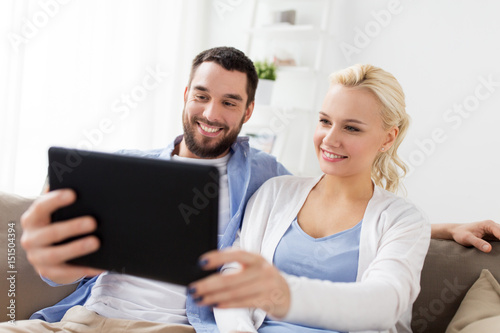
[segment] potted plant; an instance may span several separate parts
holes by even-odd
[[[259,79],[258,87],[256,92],[255,101],[256,104],[266,105],[270,105],[273,88],[276,78],[276,65],[272,62],[266,61],[255,61],[254,63]]]

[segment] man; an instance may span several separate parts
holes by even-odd
[[[185,135],[177,137],[166,149],[143,152],[134,151],[125,153],[134,155],[165,159],[185,160],[218,166],[221,176],[220,185],[219,248],[224,248],[231,245],[238,230],[247,200],[262,183],[272,177],[289,173],[274,157],[249,147],[247,138],[237,138],[243,124],[250,118],[254,107],[254,97],[258,79],[253,63],[242,52],[233,48],[221,47],[202,52],[193,61],[188,85],[184,93],[183,127]],[[169,329],[161,323],[191,325],[199,332],[216,330],[211,308],[196,306],[192,299],[188,299],[186,288],[175,285],[125,275],[104,273],[97,278],[82,282],[77,291],[55,307],[39,311],[34,317],[50,321],[60,321],[63,315],[68,314],[62,323],[53,324],[58,327],[70,321],[95,332],[98,325],[109,325],[106,331],[126,325],[136,325],[142,318],[144,326],[153,331]],[[85,276],[91,276],[102,273],[95,269],[65,265],[66,260],[96,251],[99,246],[98,240],[91,236],[62,245],[55,246],[51,245],[70,237],[91,232],[96,228],[96,221],[90,217],[83,217],[56,224],[50,224],[50,214],[58,208],[67,205],[75,200],[75,194],[68,190],[51,192],[43,196],[23,215],[22,222],[24,232],[22,242],[31,263],[49,284],[62,284],[73,283]],[[28,331],[35,332],[40,326],[40,320],[32,323],[18,322],[18,328],[26,326]],[[178,325],[172,327],[172,331],[181,332]],[[145,328],[141,327],[137,330],[143,332]],[[81,304],[85,307],[71,307]],[[189,332],[194,330],[186,326]]]
[[[144,152],[125,152],[134,155],[165,159],[178,159],[211,164],[219,168],[221,176],[220,225],[219,248],[224,248],[231,245],[239,227],[247,200],[262,183],[271,177],[288,174],[287,170],[272,157],[249,147],[246,138],[236,138],[242,126],[250,117],[254,106],[254,97],[258,79],[252,63],[243,53],[233,48],[221,47],[202,52],[194,59],[188,84],[184,93],[183,127],[185,135],[177,137],[167,148]],[[18,322],[17,329],[22,332],[44,331],[42,327],[51,330],[69,325],[72,329],[79,328],[78,332],[92,332],[116,330],[124,330],[141,332],[154,331],[193,332],[192,328],[184,325],[190,324],[199,332],[217,332],[211,308],[196,306],[183,287],[124,275],[103,273],[96,278],[82,280],[77,291],[56,306],[37,312],[34,317],[56,323],[52,325],[42,321]],[[49,192],[35,202],[22,218],[23,232],[22,243],[32,264],[49,284],[62,284],[73,283],[86,276],[93,276],[103,272],[95,269],[65,265],[65,261],[95,251],[99,246],[98,240],[91,236],[62,245],[52,245],[64,239],[92,232],[96,227],[96,221],[90,217],[83,217],[55,224],[50,224],[50,216],[53,211],[69,204],[75,200],[75,194],[67,190]],[[442,237],[451,237],[443,232]]]

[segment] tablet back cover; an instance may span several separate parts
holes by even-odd
[[[198,265],[199,256],[206,252],[217,248],[217,235],[219,174],[216,167],[171,161],[53,147],[49,151],[49,175],[50,189],[71,188],[78,194],[76,202],[55,212],[52,217],[53,221],[59,221],[89,214],[97,219],[98,227],[94,234],[101,240],[101,247],[97,252],[69,261],[73,264],[82,265],[185,285],[210,273],[200,269]]]

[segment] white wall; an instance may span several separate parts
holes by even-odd
[[[426,211],[433,222],[464,222],[490,218],[500,222],[500,179],[499,132],[500,116],[500,21],[497,17],[500,10],[500,3],[493,0],[477,2],[472,0],[456,1],[452,0],[390,1],[386,0],[368,1],[331,0],[329,36],[325,51],[325,61],[319,76],[321,95],[327,88],[327,74],[355,63],[371,63],[387,70],[396,76],[404,88],[407,98],[407,109],[412,118],[412,126],[399,154],[411,165],[411,172],[405,181],[408,197]],[[212,0],[207,46],[230,45],[246,50],[248,37],[246,30],[250,24],[253,1]],[[302,16],[316,23],[322,16],[317,9],[315,13],[306,13]],[[300,160],[287,157],[287,165],[292,171]],[[293,135],[303,135],[302,140],[310,140],[310,130],[299,133],[295,130]],[[303,172],[312,175],[318,170],[312,167]],[[308,157],[314,158],[311,142]],[[289,1],[291,8],[295,1]],[[288,153],[293,154],[295,146]]]
[[[500,3],[494,0],[475,1],[471,0],[418,0],[324,0],[331,3],[327,39],[316,87],[304,77],[303,88],[296,85],[290,88],[290,80],[284,76],[278,79],[274,101],[295,106],[310,103],[310,115],[296,110],[281,138],[286,137],[288,145],[280,158],[290,170],[306,175],[313,175],[319,172],[312,148],[312,131],[321,97],[327,90],[327,78],[329,73],[355,63],[371,63],[392,72],[401,82],[406,93],[408,110],[414,120],[407,138],[401,149],[401,154],[412,166],[412,173],[405,181],[409,197],[426,210],[434,222],[462,222],[490,218],[500,222],[499,196],[500,178],[497,173],[500,168],[500,158],[497,153],[500,139],[497,128],[500,121],[500,21],[497,17],[500,10]],[[101,49],[108,62],[114,62],[107,68],[114,83],[101,92],[99,85],[92,88],[98,96],[103,96],[103,111],[122,92],[128,92],[140,78],[147,63],[172,65],[172,84],[155,92],[155,99],[143,108],[159,116],[147,119],[134,129],[154,122],[154,133],[145,142],[133,141],[142,148],[151,148],[165,141],[164,128],[180,131],[180,121],[165,122],[166,116],[174,113],[179,120],[179,106],[171,107],[175,95],[180,102],[190,60],[198,52],[211,46],[230,45],[246,51],[250,26],[255,0],[190,0],[176,39],[166,27],[167,10],[152,10],[157,16],[129,11],[134,20],[126,20],[117,28],[114,20],[101,15],[98,21],[121,33],[123,46],[141,46],[144,39],[158,41],[155,48],[136,47],[136,52],[125,53],[134,66],[127,65],[128,79],[117,83],[124,63],[124,55],[115,61],[107,44]],[[38,52],[38,47],[55,45],[65,50],[78,44],[78,39],[63,38],[68,22],[82,15],[80,6],[93,16],[94,5],[76,1],[67,6],[27,47],[33,61],[25,63],[26,79],[36,74],[32,67],[48,66],[57,67],[57,59],[62,59],[62,64],[81,61],[88,62],[88,53],[65,59],[65,52]],[[33,184],[37,190],[43,182],[45,158],[36,160],[31,151],[11,142],[12,131],[3,130],[0,145],[3,159],[27,155],[30,163],[18,163],[16,183]],[[323,0],[260,0],[271,7],[298,8],[297,23],[319,25]],[[315,50],[313,41],[299,40],[299,47],[292,37],[289,44],[301,64],[310,62]],[[46,120],[23,128],[25,141],[52,134]],[[79,42],[82,49],[99,47],[102,31],[93,38],[90,31],[84,30],[90,44]],[[5,55],[13,54],[5,38],[0,57],[5,68],[12,68]],[[58,140],[80,141],[82,130],[59,136]],[[265,113],[265,109],[257,108],[253,120],[267,121],[274,115]],[[84,98],[85,89],[73,89],[85,105],[98,103],[95,98]],[[71,94],[59,94],[54,100],[52,95],[42,94],[43,98],[58,105]],[[92,128],[102,115],[80,119],[84,128]],[[32,105],[39,109],[35,99],[25,95],[26,103],[10,109],[22,109]],[[126,147],[127,130],[123,129],[125,139],[114,140],[113,149]],[[99,57],[93,57],[97,64],[92,71],[97,74],[103,62]],[[112,16],[122,13],[108,4],[107,11]],[[12,182],[10,175],[1,173],[2,184]],[[318,96],[313,103],[304,96],[312,91]],[[11,18],[19,20],[32,13],[28,10]],[[0,83],[3,88],[18,84],[4,79]],[[67,124],[79,123],[78,118],[67,118]],[[161,6],[162,2],[147,2],[149,7]],[[166,40],[169,36],[178,41],[176,46]],[[253,51],[267,54],[272,47]],[[84,72],[77,75],[80,81],[90,73]],[[76,86],[80,83],[72,77],[67,81]],[[170,61],[168,55],[176,55],[179,61]],[[138,32],[128,34],[121,26]],[[142,2],[136,1],[127,6],[140,6]],[[460,114],[452,110],[461,107],[464,111]],[[2,110],[10,108],[1,100]],[[7,118],[2,114],[2,122],[10,124]],[[265,21],[266,17],[258,16],[257,22]],[[366,31],[369,36],[364,38],[359,31]],[[129,126],[138,125],[131,117]],[[349,44],[352,54],[345,54]],[[39,84],[44,89],[50,89],[47,84]],[[72,108],[60,107],[62,113]],[[485,87],[484,80],[493,82]],[[154,38],[147,34],[157,32]],[[29,9],[37,10],[39,5]]]

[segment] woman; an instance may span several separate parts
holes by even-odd
[[[234,247],[242,249],[209,253],[202,257],[201,264],[209,270],[224,265],[224,274],[215,274],[191,285],[190,291],[200,305],[216,305],[215,316],[221,332],[241,331],[260,332],[315,332],[327,329],[335,332],[354,331],[375,331],[410,332],[411,307],[418,294],[420,274],[430,238],[430,226],[425,216],[409,202],[391,193],[397,190],[401,173],[405,173],[406,169],[396,152],[407,130],[409,122],[401,86],[392,75],[371,65],[356,65],[333,74],[330,86],[323,103],[313,141],[323,175],[316,178],[307,178],[287,176],[274,178],[265,183],[248,202],[241,232]]]

